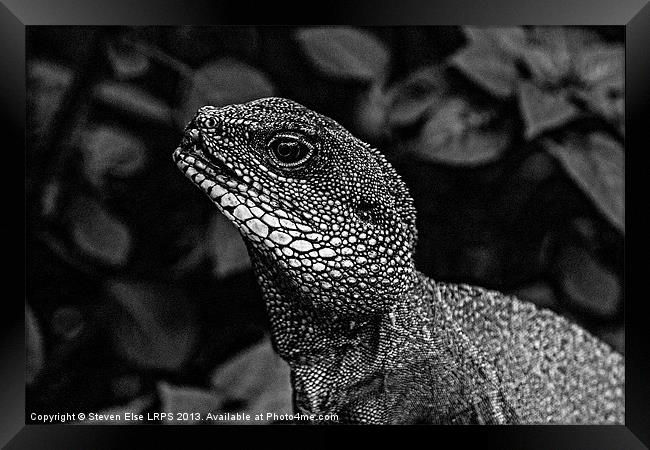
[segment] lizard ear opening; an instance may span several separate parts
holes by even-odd
[[[377,205],[369,201],[362,199],[356,207],[356,212],[359,218],[365,222],[376,224],[377,218],[375,213]]]

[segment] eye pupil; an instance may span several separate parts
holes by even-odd
[[[277,152],[279,157],[287,159],[296,159],[300,151],[298,143],[292,142],[280,142],[277,147]]]
[[[283,133],[272,138],[268,144],[272,156],[272,160],[275,165],[283,169],[292,170],[300,167],[306,163],[314,153],[315,147],[302,136],[294,133]]]

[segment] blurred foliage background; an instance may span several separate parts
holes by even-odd
[[[290,412],[291,402],[287,367],[269,347],[264,309],[243,243],[235,229],[178,171],[170,159],[183,128],[200,105],[219,106],[274,95],[288,97],[334,119],[383,151],[408,183],[418,211],[417,267],[435,280],[471,283],[511,293],[573,319],[624,353],[623,300],[624,182],[624,52],[622,27],[554,27],[491,29],[449,27],[307,28],[285,27],[28,27],[27,220],[27,411],[59,413],[69,411]]]

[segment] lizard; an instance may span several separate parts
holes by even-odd
[[[240,104],[201,107],[186,127],[172,158],[179,168],[241,232],[262,290],[274,349],[290,366],[294,411],[319,423],[326,414],[343,423],[395,424],[410,423],[458,424],[578,423],[603,424],[624,422],[624,357],[573,322],[553,312],[496,291],[463,284],[450,284],[430,279],[415,268],[416,210],[404,181],[380,151],[356,137],[336,121],[288,99],[271,97]]]

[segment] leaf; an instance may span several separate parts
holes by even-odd
[[[289,367],[273,349],[269,337],[259,343],[252,346],[234,357],[216,369],[212,374],[211,383],[215,390],[226,400],[246,400],[244,407],[241,411],[252,414],[267,413],[288,414],[292,412],[292,394]]]
[[[358,96],[358,102],[354,112],[354,120],[355,130],[362,139],[370,140],[375,142],[387,136],[388,132],[386,125],[389,104],[389,100],[381,85],[377,83],[373,83],[363,92]]]
[[[85,176],[92,184],[98,187],[105,187],[110,177],[128,177],[140,171],[144,166],[146,158],[146,149],[144,143],[138,138],[119,128],[104,125],[86,131],[82,134],[80,146],[83,154]]]
[[[522,27],[495,27],[481,28],[468,26],[463,28],[464,32],[474,45],[481,47],[496,47],[506,54],[511,57],[518,57],[526,51],[526,33]]]
[[[530,40],[527,51],[522,55],[527,64],[535,82],[540,85],[555,86],[562,82],[563,79],[567,77],[571,70],[574,56],[570,49],[568,36],[566,27],[552,26],[545,26],[543,27],[535,27],[529,32]]]
[[[341,27],[324,27],[320,28],[309,28],[298,30],[294,35],[304,51],[316,68],[325,74],[338,78],[365,81],[369,81],[383,79],[386,75],[390,57],[389,52],[383,43],[369,33],[351,28]]]
[[[137,415],[142,413],[153,404],[152,396],[146,396],[139,397],[126,404],[112,407],[97,412],[94,419],[90,421],[88,413],[84,420],[75,422],[78,424],[87,425],[92,425],[100,423],[107,425],[136,425],[144,423],[140,420],[127,420],[126,418],[127,412],[133,415]]]
[[[567,78],[571,69],[571,60],[569,59],[562,61],[554,59],[554,55],[546,49],[531,47],[524,57],[526,65],[532,76],[532,81],[540,86],[544,86],[548,89],[555,88],[563,83],[563,80]]]
[[[556,58],[571,58],[587,49],[597,45],[601,45],[601,41],[597,33],[585,27],[577,26],[536,26],[528,29],[527,36],[529,42],[529,46],[545,49],[546,52],[552,55]]]
[[[581,247],[570,245],[561,249],[556,266],[560,286],[567,299],[573,307],[581,311],[586,311],[595,316],[603,318],[610,318],[617,313],[621,294],[621,288],[617,276],[598,262],[594,255]]]
[[[572,78],[573,74],[576,70],[576,63],[580,61],[583,54],[587,53],[596,46],[600,46],[600,42],[596,34],[586,29],[579,27],[553,26],[532,27],[528,33],[529,41],[528,50],[522,55],[537,85],[558,86]]]
[[[598,233],[595,221],[588,217],[577,217],[571,221],[571,229],[577,233],[583,241],[590,245],[594,246],[600,237],[600,233]]]
[[[230,275],[250,269],[251,263],[246,247],[239,232],[232,223],[219,213],[214,216],[209,229],[208,241],[209,255],[213,262],[215,275],[219,279],[223,279]]]
[[[209,413],[216,413],[223,402],[222,398],[213,391],[186,386],[175,386],[161,380],[157,385],[158,391],[161,401],[161,412],[168,413],[172,413],[175,419],[177,413],[197,413],[203,418]],[[200,421],[196,420],[190,415],[187,420],[180,421],[172,420],[163,420],[163,424],[191,424],[200,423]]]
[[[171,122],[172,116],[172,111],[166,103],[150,94],[146,91],[136,86],[122,82],[106,81],[95,86],[92,95],[96,100],[109,106],[136,117],[142,120],[159,123],[167,125]]]
[[[150,67],[150,62],[149,57],[138,51],[131,45],[120,41],[114,40],[108,42],[106,48],[107,58],[116,77],[121,80],[127,80],[136,78],[146,74]]]
[[[178,255],[177,261],[172,265],[172,271],[175,277],[182,277],[186,276],[204,262],[209,256],[214,256],[216,265],[216,253],[212,243],[206,244],[206,230],[200,225],[195,227],[189,227],[175,236],[173,246],[174,255]]]
[[[71,306],[65,306],[57,309],[53,314],[51,322],[52,331],[57,335],[65,338],[66,339],[73,339],[79,336],[84,327],[84,319],[78,308]]]
[[[425,125],[413,150],[419,156],[433,161],[456,165],[473,166],[487,163],[496,160],[509,144],[510,140],[509,134],[502,129],[494,129],[487,127],[492,120],[492,113],[486,110],[480,110],[462,98],[452,97],[445,100],[437,111],[433,113]]]
[[[428,109],[441,101],[448,88],[442,68],[438,66],[428,66],[413,73],[403,80],[391,86],[387,94],[390,99],[390,108],[388,116],[388,121],[391,126],[402,127],[412,125],[418,121],[425,114]]]
[[[625,52],[623,46],[604,46],[600,46],[584,49],[577,55],[577,60],[575,63],[576,70],[581,80],[590,86],[596,86],[602,88],[612,88],[622,91],[624,85],[625,63]]]
[[[518,78],[518,73],[516,67],[512,61],[498,54],[486,54],[485,50],[477,47],[468,47],[455,54],[452,58],[452,63],[466,74],[471,79],[489,92],[498,97],[507,98],[513,94]]]
[[[519,75],[512,50],[518,46],[515,38],[508,39],[506,34],[500,34],[493,31],[469,28],[466,31],[472,39],[470,45],[459,51],[451,57],[452,64],[466,74],[469,78],[494,95],[501,98],[506,98],[512,95],[519,79]]]
[[[25,316],[26,350],[26,383],[29,387],[34,384],[44,364],[44,354],[43,343],[40,328],[31,308],[25,303]]]
[[[52,127],[55,116],[60,109],[64,98],[72,84],[74,74],[70,68],[46,61],[34,60],[27,63],[27,131],[31,136],[28,142],[28,149],[35,148],[41,145],[41,141]]]
[[[544,143],[545,147],[561,164],[564,169],[582,191],[587,195],[602,214],[618,229],[624,234],[624,204],[625,200],[624,181],[624,155],[621,146],[616,142],[601,134],[594,133],[585,139],[567,139],[561,145],[548,139]]]
[[[183,91],[183,100],[176,114],[177,125],[182,128],[193,118],[199,108],[206,105],[218,107],[236,103],[242,103],[260,98],[274,96],[275,89],[272,84],[262,72],[244,63],[231,58],[224,58],[208,64],[197,70],[192,78],[187,81]]]
[[[588,109],[617,127],[624,127],[625,119],[625,104],[624,93],[614,88],[595,88],[588,90],[580,90],[575,93],[576,97],[584,101]],[[623,128],[622,134],[625,133]]]
[[[56,179],[49,182],[43,186],[41,201],[41,208],[42,214],[44,218],[49,218],[53,216],[57,210],[59,203],[61,195],[61,184]]]
[[[545,132],[562,126],[580,115],[580,110],[568,101],[563,90],[556,93],[543,90],[529,82],[522,82],[519,86],[518,95],[520,107],[526,128],[525,134],[527,139],[532,140]]]
[[[71,217],[72,225],[71,235],[74,242],[81,251],[90,257],[108,265],[120,266],[126,263],[131,249],[131,235],[126,225],[106,210],[97,202],[85,197],[81,197],[75,200],[69,212]]]
[[[266,417],[266,413],[291,414],[293,410],[289,367],[273,349],[267,336],[263,341],[248,348],[224,363],[215,370],[211,378],[211,389],[204,389],[187,386],[173,386],[165,382],[157,383],[162,405],[160,409],[164,412],[199,412],[203,418],[208,413],[215,415],[227,413],[227,412],[248,414],[252,417],[257,414],[262,414],[264,420],[247,421],[221,420],[215,418],[212,423],[232,424],[236,423],[253,424],[261,424],[270,422]]]
[[[110,328],[117,351],[124,357],[142,368],[172,370],[178,370],[190,356],[198,337],[197,317],[191,302],[182,291],[166,284],[123,281],[111,281],[107,286],[107,292],[119,307],[120,313],[114,315],[115,322]]]
[[[585,49],[577,57],[576,70],[580,78],[586,86],[576,91],[576,96],[586,102],[589,109],[624,131],[625,116],[624,111],[624,75],[625,71],[624,62],[624,50],[622,46],[601,46]]]

